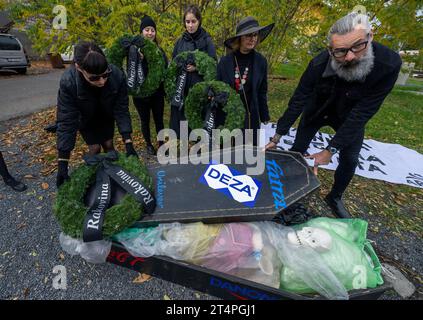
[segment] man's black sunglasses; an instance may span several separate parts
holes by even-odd
[[[350,51],[352,51],[354,53],[358,53],[366,49],[369,42],[368,39],[367,41],[361,42],[349,48],[339,48],[334,50],[330,50],[331,54],[336,58],[341,58],[345,57],[348,53]]]

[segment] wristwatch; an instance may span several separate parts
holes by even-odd
[[[331,146],[327,146],[325,149],[329,151],[332,155],[336,154],[339,150],[336,148]]]
[[[272,137],[271,142],[276,143],[274,144],[279,144],[280,140],[282,136],[279,134],[275,134],[273,138]]]

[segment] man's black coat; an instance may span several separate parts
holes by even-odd
[[[363,81],[347,82],[338,77],[330,66],[330,55],[326,50],[313,59],[302,76],[298,86],[288,104],[288,108],[278,122],[276,133],[283,135],[287,134],[290,128],[302,113],[302,119],[299,126],[307,126],[329,112],[335,112],[339,127],[334,137],[328,145],[340,149],[346,147],[354,140],[355,134],[362,132],[366,124],[378,111],[384,100],[392,89],[396,81],[402,64],[400,56],[388,48],[376,42],[372,42],[375,57],[373,69]]]

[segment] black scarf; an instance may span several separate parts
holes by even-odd
[[[196,32],[191,34],[187,31],[184,32],[183,37],[185,40],[190,41],[194,41],[194,42],[200,39],[201,37],[205,32],[205,30],[200,26]]]

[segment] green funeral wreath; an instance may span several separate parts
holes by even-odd
[[[210,81],[206,82],[202,82],[198,83],[192,87],[185,102],[185,114],[191,129],[203,128],[204,122],[201,113],[203,106],[208,103],[208,88],[211,87],[216,94],[223,92],[229,93],[229,97],[226,104],[223,108],[223,110],[226,114],[225,123],[217,128],[215,129],[227,129],[231,131],[235,129],[240,129],[244,127],[244,123],[246,110],[240,98],[239,94],[226,83],[219,81]]]
[[[95,182],[96,176],[97,166],[89,166],[85,164],[74,170],[69,179],[59,188],[53,208],[54,213],[64,233],[72,238],[82,239],[83,227],[86,214],[89,208],[84,203],[84,195],[91,184]],[[103,226],[103,237],[106,238],[110,237],[133,225],[136,221],[140,220],[143,210],[142,205],[131,195],[127,194],[120,203],[113,206],[106,210]],[[112,163],[121,167],[138,178],[151,190],[153,184],[153,180],[148,173],[147,169],[135,156],[127,157],[119,153],[119,159]]]
[[[178,73],[178,69],[176,61],[179,59],[186,59],[190,53],[194,55],[195,62],[197,70],[200,76],[202,76],[204,81],[211,81],[216,79],[217,73],[217,66],[216,61],[207,54],[198,50],[193,51],[189,51],[183,52],[176,56],[170,64],[166,72],[164,84],[165,88],[165,92],[168,99],[171,100],[176,93],[176,89]]]
[[[144,83],[139,87],[134,90],[129,90],[129,95],[142,98],[148,97],[155,93],[159,88],[164,79],[166,71],[166,63],[160,49],[153,41],[144,38],[144,45],[140,50],[147,62],[148,71]],[[133,40],[136,36],[125,34],[116,40],[113,44],[107,51],[107,58],[109,63],[113,64],[122,69],[124,65],[127,55],[126,51],[121,44],[122,39],[126,38]]]

